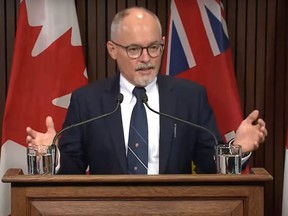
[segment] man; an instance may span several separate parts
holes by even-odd
[[[70,129],[64,132],[59,142],[60,158],[60,166],[59,173],[68,174],[84,174],[88,166],[90,174],[124,174],[133,173],[139,168],[135,166],[133,171],[129,169],[131,150],[129,140],[131,114],[136,101],[133,91],[134,87],[144,87],[148,98],[148,103],[153,109],[188,121],[208,129],[221,141],[213,113],[209,105],[205,89],[201,86],[190,81],[171,77],[158,74],[161,63],[161,57],[163,52],[164,40],[159,20],[153,13],[143,8],[134,7],[120,12],[115,17],[111,26],[111,40],[107,42],[107,48],[111,57],[116,60],[120,73],[113,78],[101,80],[77,90],[71,95],[71,101],[63,127],[71,125],[111,111],[117,106],[115,100],[120,91],[124,97],[121,107],[116,113],[105,118],[100,119],[81,126]],[[140,161],[143,165],[144,173],[151,174],[180,173],[191,173],[191,161],[195,162],[198,173],[216,173],[216,168],[214,158],[216,144],[212,135],[205,131],[166,117],[161,117],[146,108],[148,127],[148,161],[146,165]],[[243,153],[254,151],[264,141],[267,134],[264,120],[258,119],[259,111],[254,111],[239,125],[234,143],[242,146]],[[27,132],[27,145],[50,144],[55,134],[52,117],[46,117],[47,133],[38,132],[28,127]],[[133,152],[134,156],[138,158],[138,155]]]

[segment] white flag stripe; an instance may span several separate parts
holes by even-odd
[[[214,10],[218,10],[219,8],[218,6],[217,8],[217,3],[215,1],[207,0],[198,0],[198,3],[201,15],[203,21],[204,27],[207,33],[207,35],[212,51],[215,57],[216,56],[220,54],[220,52],[219,47],[218,47],[216,39],[215,39],[213,31],[210,24],[208,23],[210,23],[206,9],[206,7],[210,9],[209,10],[211,9],[211,11],[214,15],[214,16],[218,18],[218,13]],[[221,16],[221,11],[220,14]],[[221,19],[220,20],[221,22]]]
[[[54,99],[52,100],[52,104],[59,107],[64,108],[66,108],[67,109],[70,103],[71,93]]]
[[[21,168],[25,174],[26,172],[27,174],[27,158],[25,157],[21,157],[21,155],[26,155],[26,148],[23,146],[11,140],[8,140],[2,145],[1,150],[1,159],[0,174],[1,178],[2,178],[6,171],[7,166],[8,167],[12,168]],[[6,183],[0,183],[0,193],[1,197],[0,206],[0,214],[1,216],[5,216],[10,214],[11,199],[10,188],[10,184]]]

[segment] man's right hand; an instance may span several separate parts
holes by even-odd
[[[33,146],[35,147],[41,145],[41,146],[46,145],[51,145],[54,137],[56,134],[55,128],[54,127],[54,123],[52,117],[48,116],[46,118],[46,125],[47,131],[46,133],[42,133],[33,129],[29,127],[26,128],[27,135],[26,140],[27,145],[29,146]]]

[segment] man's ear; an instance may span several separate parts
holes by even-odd
[[[107,47],[107,49],[111,57],[111,58],[115,60],[116,58],[116,52],[117,52],[115,48],[115,45],[112,43],[114,42],[108,41],[106,45]]]
[[[161,41],[164,45],[165,47],[165,36],[163,36],[162,39],[162,41]]]

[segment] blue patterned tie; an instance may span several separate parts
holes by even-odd
[[[137,100],[132,112],[130,126],[129,134],[128,149],[127,158],[128,156],[128,170],[130,174],[147,174],[148,166],[148,128],[146,112],[144,105],[142,102],[142,97],[145,92],[145,88],[135,87],[132,93],[136,96]]]

